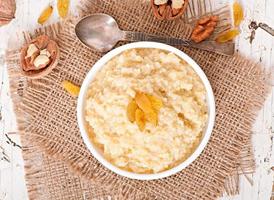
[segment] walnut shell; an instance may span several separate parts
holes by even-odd
[[[184,3],[181,8],[172,8],[171,3],[172,5],[172,0],[168,0],[167,4],[157,5],[153,2],[156,0],[150,0],[152,9],[153,12],[155,17],[160,20],[173,20],[178,18],[182,16],[185,12],[188,6],[189,2],[189,0],[184,0]]]
[[[52,69],[56,67],[58,63],[60,54],[59,48],[56,42],[48,37],[47,35],[41,35],[39,36],[23,46],[21,50],[21,54],[20,58],[22,70],[23,75],[24,75],[30,78],[40,78],[50,73]],[[39,52],[39,54],[33,56],[37,56],[39,55],[41,50],[46,49],[50,53],[50,57],[49,58],[50,62],[45,65],[41,66],[38,68],[34,66],[33,62],[31,63],[29,58],[26,57],[28,48],[30,44],[35,44],[37,48],[38,46]]]
[[[0,0],[0,26],[2,26],[8,24],[11,20],[15,18],[16,5],[15,0]]]

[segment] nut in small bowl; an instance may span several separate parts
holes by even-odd
[[[151,0],[151,4],[153,12],[156,18],[160,20],[173,20],[183,15],[186,10],[187,6],[188,6],[189,0]]]
[[[36,78],[40,78],[47,75],[48,74],[52,71],[52,69],[56,67],[58,63],[60,54],[59,48],[57,44],[54,40],[52,40],[46,35],[41,35],[36,38],[30,41],[29,43],[25,44],[21,50],[21,57],[20,57],[22,72],[24,76],[34,79]]]

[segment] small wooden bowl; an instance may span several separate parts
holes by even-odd
[[[152,9],[153,12],[155,17],[160,20],[173,20],[178,18],[182,16],[185,12],[188,6],[189,2],[189,0],[185,0],[182,8],[180,8],[179,12],[175,15],[173,17],[172,12],[172,10],[171,5],[167,5],[166,12],[164,15],[160,15],[159,11],[158,10],[159,6],[154,4],[154,0],[150,0]]]
[[[23,70],[23,62],[25,62],[25,53],[27,50],[30,44],[35,42],[36,40],[36,38],[30,41],[30,42],[24,45],[21,50],[21,55],[20,59],[21,63],[21,71],[23,75],[31,79],[36,79],[41,78],[49,74],[57,65],[59,61],[60,56],[60,52],[59,48],[57,44],[54,40],[51,40],[48,36],[44,35],[41,35],[44,37],[48,37],[49,41],[55,46],[55,56],[54,54],[51,62],[50,65],[44,68],[36,70],[32,70],[28,71]],[[40,37],[39,35],[37,38]]]

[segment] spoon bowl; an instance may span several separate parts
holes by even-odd
[[[106,52],[113,48],[113,47],[117,42],[123,38],[123,31],[119,29],[118,25],[115,20],[111,16],[101,13],[97,14],[90,15],[82,19],[77,23],[75,28],[75,32],[80,41],[89,47],[94,48],[102,52]]]

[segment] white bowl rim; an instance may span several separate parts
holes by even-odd
[[[178,49],[169,45],[161,43],[153,42],[134,42],[119,47],[112,50],[99,59],[93,66],[87,74],[82,84],[78,98],[77,107],[77,119],[79,128],[84,142],[94,157],[104,166],[113,172],[117,174],[128,178],[140,180],[151,180],[163,178],[170,176],[182,170],[192,163],[202,152],[206,146],[209,140],[214,126],[215,118],[215,101],[213,92],[209,81],[203,71],[196,62],[185,53]],[[127,171],[121,169],[115,166],[105,159],[96,149],[95,145],[91,142],[89,138],[85,127],[84,112],[84,107],[86,92],[88,88],[90,83],[93,79],[97,72],[112,58],[124,51],[130,49],[134,49],[136,48],[153,48],[165,50],[174,53],[181,58],[187,62],[195,71],[198,75],[202,81],[205,87],[207,93],[208,113],[209,111],[208,119],[208,123],[202,139],[200,143],[194,152],[185,160],[181,163],[174,167],[165,171],[153,174],[140,174]]]

